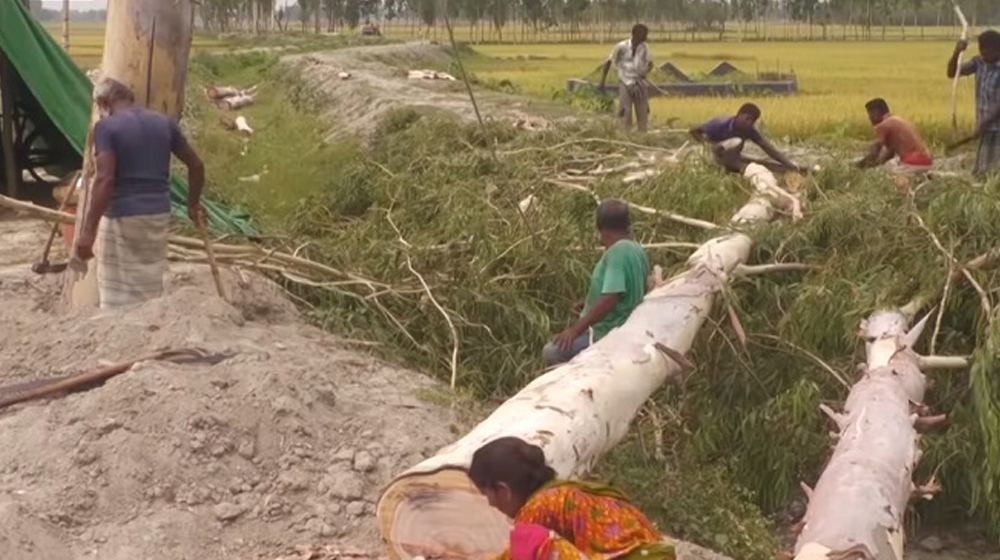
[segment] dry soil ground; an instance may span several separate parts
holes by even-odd
[[[334,337],[304,324],[280,290],[262,278],[226,275],[231,304],[217,298],[207,269],[173,265],[165,297],[124,312],[66,311],[59,305],[60,278],[36,276],[29,268],[44,243],[47,227],[38,222],[8,219],[0,222],[0,338],[0,385],[94,368],[104,361],[127,361],[160,348],[196,347],[232,356],[216,366],[144,362],[96,389],[49,401],[20,405],[0,411],[0,556],[3,560],[273,558],[301,543],[332,542],[378,552],[372,505],[387,479],[450,441],[448,411],[426,401],[437,389],[432,380],[351,351]]]
[[[392,109],[405,106],[426,110],[451,113],[472,121],[476,118],[466,90],[461,81],[407,79],[408,70],[421,70],[430,67],[447,67],[453,59],[442,47],[429,43],[406,43],[353,48],[325,52],[286,56],[284,62],[299,72],[313,99],[314,105],[330,125],[328,140],[372,132],[384,113]],[[476,95],[484,119],[504,119],[529,127],[547,126],[546,116],[553,118],[573,118],[567,108],[543,104],[526,97],[479,91]],[[351,76],[345,80],[339,76],[344,71]]]

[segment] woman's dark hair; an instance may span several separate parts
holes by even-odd
[[[494,488],[500,483],[506,484],[517,498],[526,499],[541,487],[555,478],[556,472],[546,464],[544,453],[540,447],[528,443],[516,437],[503,437],[485,444],[474,452],[468,474],[477,488]]]

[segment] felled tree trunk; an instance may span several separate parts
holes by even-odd
[[[679,376],[684,352],[689,350],[728,274],[748,259],[752,240],[744,233],[729,233],[702,244],[689,259],[690,269],[649,293],[625,324],[567,363],[537,378],[460,440],[397,477],[382,494],[377,509],[380,530],[394,559],[409,559],[417,555],[484,560],[502,551],[508,539],[509,521],[481,497],[466,475],[474,450],[498,437],[515,436],[542,447],[549,462],[561,478],[583,475],[626,434],[637,411],[665,381]],[[759,193],[731,219],[734,225],[769,221],[774,213],[769,197],[777,185],[773,175],[763,167],[750,165],[745,174]]]
[[[191,0],[116,0],[108,4],[105,44],[100,74],[121,81],[133,90],[137,104],[179,119],[183,107],[184,93],[193,27],[193,5]],[[69,275],[68,293],[73,307],[96,306],[99,301],[95,259],[90,265],[86,274],[79,278]],[[90,184],[84,186],[84,192],[75,227],[75,239],[79,239],[82,218],[90,205]],[[84,153],[84,169],[93,169],[93,153]],[[92,121],[97,120],[96,109]],[[97,242],[95,252],[100,248]]]
[[[867,369],[850,391],[842,413],[823,408],[839,428],[838,443],[815,488],[811,493],[802,531],[796,544],[795,560],[818,560],[836,557],[887,560],[901,560],[903,556],[904,531],[903,524],[904,513],[915,490],[911,473],[919,459],[918,436],[913,425],[918,418],[913,409],[924,401],[925,378],[920,368],[920,358],[913,349],[926,323],[926,318],[908,331],[909,319],[900,311],[878,311],[861,324],[861,335],[866,341]]]

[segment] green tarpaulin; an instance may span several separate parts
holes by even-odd
[[[82,156],[89,125],[92,106],[92,85],[89,79],[47,31],[18,0],[0,0],[0,47],[44,112],[77,152]],[[220,233],[251,235],[258,233],[249,214],[231,209],[206,197],[202,202],[209,219],[211,229]],[[175,175],[171,181],[171,197],[174,216],[187,221],[187,183]]]

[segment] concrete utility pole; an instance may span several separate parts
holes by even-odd
[[[101,74],[121,81],[133,90],[137,104],[179,119],[184,103],[184,92],[193,32],[194,8],[192,0],[113,0],[108,3],[107,23]],[[79,280],[68,274],[70,300],[73,307],[96,306],[99,302],[95,259],[89,263],[87,274]],[[82,219],[89,206],[89,183],[85,188],[75,224],[75,238],[79,238]],[[93,152],[84,154],[84,174],[92,180],[95,165]],[[99,118],[95,107],[92,113],[91,125]],[[100,250],[99,238],[95,246],[95,254]]]
[[[63,0],[63,47],[68,53],[70,46],[70,4],[69,0]]]

